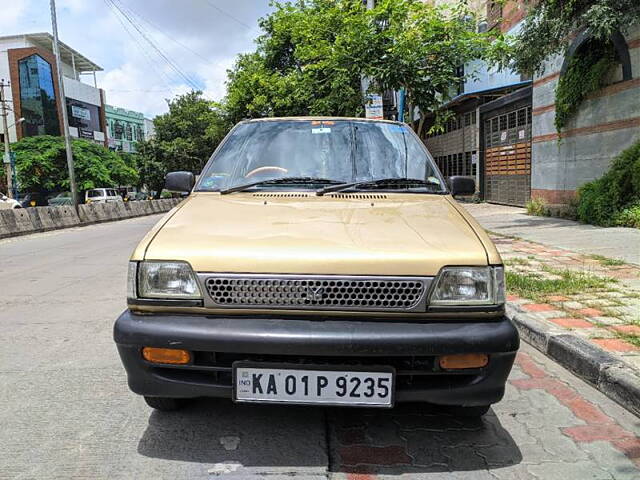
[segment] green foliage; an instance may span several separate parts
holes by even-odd
[[[640,229],[640,203],[638,203],[629,206],[623,209],[615,215],[613,223],[617,226],[627,227],[638,228]]]
[[[164,184],[164,176],[171,171],[182,170],[191,171],[198,174],[210,156],[232,125],[228,120],[227,114],[219,103],[205,99],[200,91],[193,91],[176,97],[168,102],[169,111],[155,118],[154,123],[156,131],[154,139],[138,142],[136,164],[139,174],[139,183],[160,194]]]
[[[587,256],[599,262],[601,265],[606,266],[620,266],[625,264],[626,263],[622,260],[618,259],[595,254],[592,254]]]
[[[544,72],[545,60],[550,56],[564,52],[573,33],[588,29],[593,38],[600,41],[608,41],[613,33],[617,31],[624,33],[633,25],[640,21],[640,2],[633,0],[528,0],[532,10],[526,18],[518,35],[513,42],[515,58],[514,65],[517,70],[523,73],[531,75]]]
[[[475,32],[468,22],[459,20],[469,14],[462,3],[446,11],[417,0],[380,0],[373,10],[366,10],[361,0],[302,0],[291,3],[274,3],[275,11],[260,21],[264,34],[258,39],[256,52],[240,56],[229,75],[226,107],[233,122],[251,117],[301,115],[328,115],[357,116],[362,113],[361,77],[372,79],[371,90],[406,89],[408,106],[418,106],[421,111],[436,111],[443,101],[449,98],[454,86],[472,74],[461,74],[458,66],[469,60],[478,58],[496,61],[506,57],[506,42]]]
[[[578,272],[566,269],[564,270],[546,269],[556,278],[546,278],[542,275],[535,273],[524,273],[513,271],[507,269],[506,274],[506,284],[510,293],[529,299],[536,301],[544,301],[547,296],[552,295],[571,295],[579,293],[587,293],[611,288],[612,279],[597,276],[582,272]]]
[[[527,202],[526,206],[526,210],[528,215],[541,216],[548,216],[549,212],[545,201],[541,198],[533,198]]]
[[[16,154],[16,170],[21,191],[66,191],[70,190],[64,138],[52,136],[36,136],[25,138],[13,144],[12,149]],[[72,146],[75,168],[76,182],[80,191],[98,187],[110,187],[124,185],[133,185],[137,183],[138,175],[135,169],[127,165],[123,159],[116,153],[111,151],[100,145],[81,139],[72,139]]]
[[[568,69],[560,78],[556,91],[555,125],[558,133],[566,126],[567,122],[575,113],[584,99],[590,94],[599,90],[606,84],[607,74],[615,63],[615,58],[613,46],[607,42],[592,41],[585,44],[570,60]]]
[[[154,142],[172,158],[173,166],[198,173],[202,168],[217,145],[228,131],[230,126],[221,107],[218,103],[205,99],[200,91],[193,91],[176,97],[168,102],[169,112],[154,118],[155,134]]]
[[[614,159],[610,168],[603,176],[596,180],[586,183],[579,189],[578,218],[583,222],[606,226],[618,225],[637,226],[640,201],[640,140],[624,151]]]

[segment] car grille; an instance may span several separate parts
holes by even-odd
[[[207,275],[203,279],[207,291],[214,306],[231,307],[252,307],[274,309],[352,310],[373,311],[424,311],[426,294],[432,278],[422,277],[383,277],[292,275]]]

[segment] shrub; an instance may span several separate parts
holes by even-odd
[[[640,228],[640,203],[629,206],[624,209],[617,214],[614,219],[614,224],[617,226],[627,227]]]
[[[618,155],[613,161],[609,170],[600,178],[585,184],[578,191],[578,201],[577,212],[579,220],[588,223],[604,226],[616,225],[623,211],[630,209],[630,213],[623,214],[625,219],[631,218],[640,203],[640,140]]]
[[[544,199],[537,197],[539,198],[534,198],[528,201],[526,205],[527,214],[537,216],[548,216],[549,212]]]

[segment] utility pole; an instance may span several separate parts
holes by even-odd
[[[74,163],[70,137],[65,93],[64,92],[64,83],[61,66],[57,26],[57,22],[55,0],[50,0],[53,37],[53,47],[56,63],[59,88],[59,92],[63,123],[63,133],[65,140],[67,162],[69,174],[70,186],[73,204],[76,211],[78,210],[78,193],[75,178]]]
[[[7,181],[7,190],[6,194],[9,198],[13,198],[13,175],[11,163],[9,138],[8,119],[8,112],[7,101],[5,97],[4,89],[10,85],[3,80],[5,79],[0,79],[0,115],[2,116],[3,128],[4,150],[4,156],[3,158],[5,170],[5,174]]]

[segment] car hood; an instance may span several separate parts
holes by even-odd
[[[488,259],[486,245],[490,243],[481,229],[455,206],[451,198],[444,195],[376,194],[337,194],[318,197],[301,193],[241,193],[227,195],[198,193],[191,196],[152,231],[134,254],[134,259],[181,260],[189,262],[195,271],[206,272],[325,274],[374,275],[435,275],[444,265],[487,265]]]

